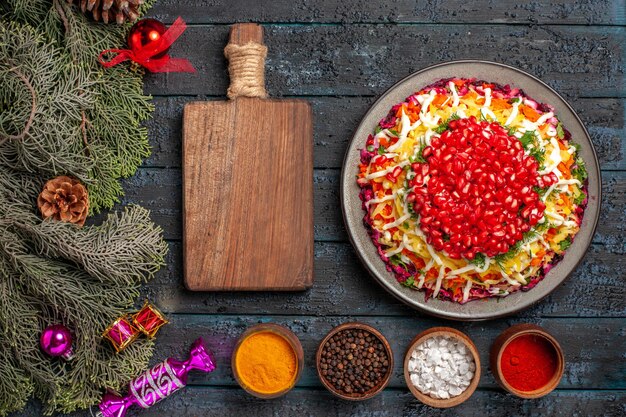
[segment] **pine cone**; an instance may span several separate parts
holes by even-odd
[[[59,176],[48,181],[44,186],[43,190],[37,199],[37,203],[44,219],[50,218],[83,226],[85,222],[89,209],[88,191],[85,186],[75,179],[67,176]]]
[[[72,3],[77,5],[83,14],[91,15],[95,21],[102,21],[105,23],[115,20],[116,24],[122,24],[126,22],[133,22],[137,20],[139,16],[139,7],[143,0],[67,0],[68,3]]]

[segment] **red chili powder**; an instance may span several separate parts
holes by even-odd
[[[542,337],[534,335],[523,335],[514,339],[507,345],[502,354],[500,365],[504,379],[514,388],[520,391],[529,392],[545,387],[557,371],[557,354],[554,347],[549,341]]]

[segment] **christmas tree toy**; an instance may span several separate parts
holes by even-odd
[[[52,357],[61,357],[67,360],[71,360],[74,356],[72,345],[73,339],[70,330],[66,327],[57,323],[56,325],[52,325],[45,328],[40,337],[40,346],[43,352]]]
[[[192,345],[189,358],[183,362],[169,358],[130,381],[127,394],[122,396],[110,391],[104,395],[99,406],[98,417],[124,417],[131,406],[138,406],[147,409],[187,385],[188,372],[195,370],[206,372],[212,372],[215,368],[215,363],[212,355],[206,348],[202,338],[198,338]]]

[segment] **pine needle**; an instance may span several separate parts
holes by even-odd
[[[102,224],[80,228],[74,225],[41,219],[37,213],[36,199],[46,180],[61,174],[74,176],[87,185],[92,209],[96,211],[112,207],[122,194],[119,178],[133,174],[149,152],[146,129],[140,124],[150,116],[153,109],[150,98],[142,94],[142,79],[123,66],[105,70],[96,63],[100,50],[122,46],[128,26],[92,24],[63,0],[10,0],[0,6],[0,177],[0,416],[22,409],[33,394],[44,404],[44,413],[71,412],[98,403],[105,387],[118,389],[146,368],[154,346],[151,340],[139,339],[120,356],[99,336],[115,318],[128,312],[139,295],[139,286],[150,279],[163,264],[167,249],[161,229],[151,221],[147,210],[133,205],[120,214],[111,214]],[[73,331],[75,358],[69,362],[48,357],[39,348],[39,335],[47,325],[63,323]]]

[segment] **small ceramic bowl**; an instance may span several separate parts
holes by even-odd
[[[334,328],[329,332],[319,345],[316,356],[316,365],[318,376],[320,380],[327,390],[337,397],[345,400],[354,401],[359,401],[368,399],[373,397],[382,391],[388,384],[393,371],[394,362],[392,349],[387,340],[379,331],[371,326],[364,323],[354,322],[345,323]],[[321,363],[322,348],[332,336],[343,330],[348,329],[363,330],[368,332],[380,340],[383,345],[389,359],[389,364],[387,372],[379,384],[371,390],[361,394],[349,394],[338,391],[333,385],[328,382],[322,374]]]
[[[542,397],[554,390],[558,385],[562,377],[564,370],[564,358],[562,350],[559,344],[555,338],[539,326],[532,324],[518,324],[510,327],[500,334],[493,343],[490,353],[490,368],[496,380],[501,387],[510,393],[518,397],[526,399],[532,399]],[[532,335],[540,337],[549,342],[553,347],[557,361],[556,372],[545,386],[533,391],[521,391],[512,387],[503,376],[501,368],[501,361],[502,355],[507,345],[516,338],[523,335]]]
[[[284,326],[272,323],[256,324],[250,327],[241,335],[236,344],[231,359],[231,365],[234,377],[237,382],[245,391],[254,396],[263,399],[271,399],[279,397],[285,394],[293,388],[299,380],[302,373],[304,361],[304,355],[302,346],[297,336],[291,330]],[[239,374],[236,364],[236,359],[239,348],[244,340],[248,337],[255,334],[269,332],[279,335],[289,343],[296,357],[297,368],[295,377],[289,386],[282,390],[271,394],[258,392],[251,387],[244,383]]]
[[[421,402],[429,406],[437,408],[448,408],[456,406],[467,400],[474,392],[480,379],[481,373],[481,366],[479,354],[477,348],[469,337],[463,333],[453,328],[447,327],[433,327],[418,334],[409,345],[405,355],[404,364],[404,375],[406,383],[412,394]],[[475,363],[475,374],[467,389],[457,396],[447,399],[437,399],[421,392],[411,383],[408,366],[411,354],[416,347],[426,340],[438,336],[445,336],[455,338],[464,344],[471,353]]]

